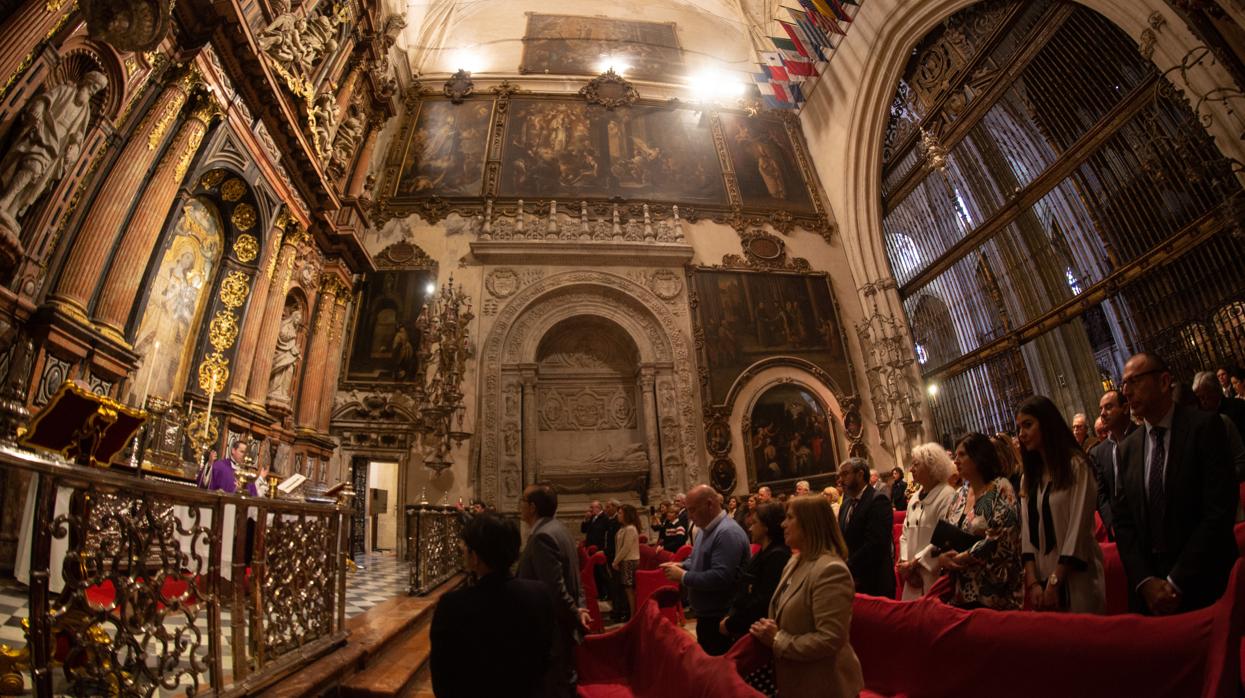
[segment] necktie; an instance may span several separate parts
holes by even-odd
[[[1166,429],[1157,426],[1151,428],[1150,432],[1153,442],[1148,470],[1147,493],[1149,509],[1149,519],[1152,544],[1156,549],[1161,547],[1165,503],[1164,490],[1165,450],[1164,438]]]
[[[854,511],[854,509],[859,499],[853,498],[848,501],[847,508],[846,512],[844,516],[844,525],[850,523],[851,517]]]

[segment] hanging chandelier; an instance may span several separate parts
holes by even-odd
[[[457,446],[472,435],[464,429],[465,408],[462,384],[469,347],[468,325],[474,317],[471,304],[460,283],[456,288],[452,276],[439,294],[435,294],[424,307],[416,323],[420,336],[418,357],[420,368],[416,375],[415,398],[418,409],[417,431],[421,433],[421,443],[424,454],[424,465],[439,474],[453,465],[450,448]]]

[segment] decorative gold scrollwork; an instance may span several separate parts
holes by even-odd
[[[232,202],[241,199],[245,194],[247,190],[245,183],[236,178],[230,178],[221,188],[221,196],[226,201]]]
[[[249,230],[255,225],[257,218],[256,209],[248,203],[243,203],[236,206],[233,211],[231,218],[233,225],[240,230],[245,231]]]
[[[254,260],[258,256],[259,247],[257,239],[253,236],[249,234],[243,234],[238,237],[233,246],[233,250],[237,259],[244,263],[248,263]]]
[[[229,273],[222,282],[219,296],[222,303],[229,309],[235,309],[243,305],[249,292],[246,272],[236,270]]]
[[[217,314],[212,320],[209,327],[209,343],[218,351],[223,351],[232,346],[237,337],[239,329],[236,315],[230,311],[224,311]]]
[[[199,181],[199,186],[204,189],[213,189],[220,184],[226,174],[224,170],[217,169],[209,172],[203,175]]]
[[[215,351],[204,358],[198,369],[199,386],[201,390],[215,393],[219,393],[223,391],[228,380],[230,371],[229,366],[229,359],[223,356],[221,352]]]

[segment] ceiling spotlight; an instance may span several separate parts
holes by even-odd
[[[454,51],[452,57],[452,64],[455,69],[465,71],[472,74],[480,72],[483,68],[483,60],[481,56],[473,50],[464,48]]]
[[[928,395],[932,398],[936,397],[939,391],[939,387],[937,383],[930,383],[927,387],[927,391]]]
[[[436,287],[434,282],[429,282],[425,288],[426,295],[432,296],[435,293]]]

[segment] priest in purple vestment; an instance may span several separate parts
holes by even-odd
[[[231,446],[229,457],[214,461],[208,469],[204,471],[199,482],[200,487],[209,490],[217,490],[229,493],[236,493],[237,487],[235,465],[244,462],[247,449],[247,443],[240,439]],[[250,485],[248,489],[248,494],[255,494]]]

